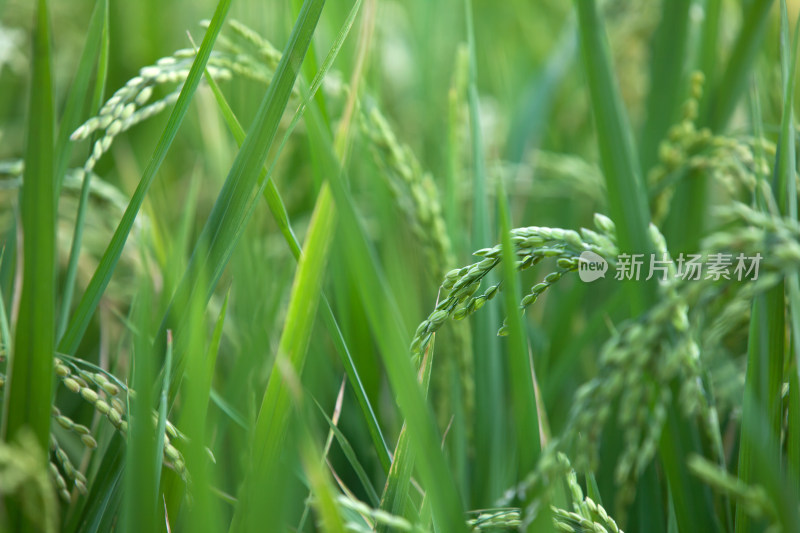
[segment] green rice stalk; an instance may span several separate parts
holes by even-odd
[[[56,336],[57,342],[61,339],[67,326],[69,314],[73,301],[75,282],[82,243],[89,196],[92,186],[92,173],[83,172],[79,204],[76,216],[75,225],[63,287],[62,303],[57,326]],[[109,12],[107,0],[99,0],[96,6],[97,16],[102,16],[102,25],[99,29],[91,22],[89,33],[87,37],[87,47],[95,40],[99,41],[99,45],[94,92],[90,106],[92,116],[98,112],[104,98],[108,68],[110,42],[109,31]],[[67,132],[66,127],[69,123],[65,120],[62,124],[62,132]],[[59,169],[59,178],[63,181],[63,170]],[[63,155],[63,165],[67,164],[67,158]],[[80,88],[76,86],[72,88],[78,93]]]
[[[490,501],[497,498],[506,482],[497,474],[503,471],[501,457],[507,448],[506,437],[507,431],[505,418],[496,414],[504,409],[501,399],[506,386],[504,378],[502,360],[489,355],[499,352],[499,344],[492,330],[497,320],[495,308],[491,305],[486,311],[486,321],[472,321],[474,366],[476,375],[475,390],[476,415],[475,420],[475,455],[486,459],[477,463],[473,480],[473,501],[478,502]],[[472,0],[464,0],[466,24],[468,59],[466,100],[468,108],[470,132],[470,149],[472,153],[472,182],[470,247],[474,249],[491,241],[495,224],[489,210],[488,197],[487,172],[477,84],[478,78],[477,44],[475,34]],[[489,283],[495,283],[490,277]]]
[[[508,335],[509,375],[515,417],[517,441],[518,467],[520,472],[532,471],[540,454],[543,439],[539,432],[540,424],[538,412],[541,406],[537,403],[533,380],[534,371],[518,301],[520,297],[520,284],[515,263],[515,251],[512,245],[510,229],[511,223],[507,198],[501,180],[498,192],[498,210],[501,230],[503,279],[505,284],[504,297]]]
[[[47,0],[39,0],[36,7],[31,69],[32,73],[25,150],[26,169],[21,192],[20,205],[22,228],[22,286],[13,352],[9,365],[0,433],[5,443],[22,443],[23,434],[29,434],[27,442],[45,472],[50,426],[49,417],[52,392],[51,381],[55,340],[55,302],[56,284],[55,271],[57,188],[55,172],[54,120],[54,101],[51,69],[50,14]],[[36,520],[22,510],[25,503],[25,493],[15,494],[10,491],[5,494],[10,529],[23,533],[37,530]]]
[[[327,298],[323,293],[321,305],[324,320],[332,336],[367,422],[372,439],[384,470],[388,472],[390,465],[389,451],[371,405],[367,396],[351,355]],[[264,197],[295,259],[299,260],[302,250],[293,230],[279,192],[272,179],[267,179],[274,167],[274,162],[270,170],[264,169],[259,177]],[[357,14],[360,3],[356,3],[350,13],[347,21],[339,35],[336,43],[326,58],[321,71],[317,74],[308,93],[313,96],[320,86],[324,77],[341,47]],[[213,78],[209,75],[208,82],[222,111],[228,126],[239,144],[243,142],[245,134]],[[303,102],[296,112],[277,152],[280,153],[294,127],[298,122],[306,106]],[[239,23],[234,23],[250,36],[257,35]],[[265,40],[261,47],[271,49]]]
[[[380,502],[380,511],[401,515],[415,513],[412,507],[409,513],[404,512],[410,508],[409,490],[411,486],[411,477],[414,469],[415,453],[405,423],[400,433],[393,457],[392,467],[389,471]],[[430,383],[434,352],[434,343],[431,342],[422,360],[418,373],[418,381],[423,392],[427,395]],[[377,531],[381,533],[387,533],[391,530],[384,524],[377,525]]]
[[[199,51],[192,63],[186,81],[182,87],[168,122],[124,215],[90,282],[89,286],[80,301],[74,315],[58,345],[59,351],[70,354],[75,352],[113,273],[143,201],[159,167],[163,161],[187,110],[190,101],[197,87],[224,19],[230,6],[230,0],[220,0],[211,23],[205,35]],[[134,109],[129,102],[117,110],[117,101],[111,107],[108,103],[113,101],[113,97],[106,105],[111,116],[126,120],[133,115]],[[101,151],[104,143],[111,143],[100,139]],[[107,131],[103,139],[110,138]],[[106,126],[110,128],[114,118]]]

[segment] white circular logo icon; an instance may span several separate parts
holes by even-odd
[[[579,276],[582,281],[587,282],[592,282],[600,278],[604,278],[608,267],[608,263],[603,257],[596,253],[591,251],[583,251],[579,258]]]

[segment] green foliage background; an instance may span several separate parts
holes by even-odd
[[[10,531],[626,531],[630,532],[797,531],[800,525],[800,381],[796,356],[800,338],[800,238],[794,113],[797,3],[764,0],[564,1],[361,0],[342,2],[0,0],[0,383],[3,392],[0,455],[0,529]],[[619,252],[762,254],[759,282],[720,280],[622,283],[612,279]],[[608,278],[588,285],[577,278],[578,256],[589,249],[611,262]]]

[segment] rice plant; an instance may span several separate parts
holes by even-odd
[[[85,533],[105,531],[490,532],[800,532],[800,233],[794,104],[800,6],[797,2],[681,0],[642,3],[592,0],[490,3],[374,0],[266,2],[64,2],[7,0],[0,7],[0,531]]]

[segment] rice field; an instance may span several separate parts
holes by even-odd
[[[0,532],[399,532],[800,533],[800,285],[797,131],[794,113],[800,3],[786,0],[572,0],[507,0],[200,1],[0,0]]]

